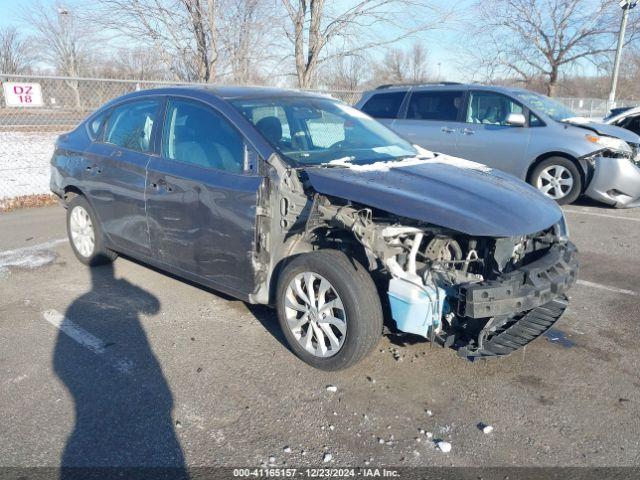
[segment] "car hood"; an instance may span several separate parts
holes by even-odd
[[[475,236],[508,237],[535,233],[551,226],[560,221],[562,214],[556,203],[522,181],[508,174],[490,169],[483,165],[443,155],[436,155],[429,159],[412,159],[408,161],[382,162],[365,166],[343,164],[342,168],[306,167],[310,183],[317,192],[359,203],[395,214]]]
[[[640,143],[640,136],[630,131],[623,128],[605,123],[597,123],[595,122],[569,119],[564,121],[574,126],[590,130],[598,134],[599,135],[615,137],[620,139],[628,143],[632,143],[636,144]]]

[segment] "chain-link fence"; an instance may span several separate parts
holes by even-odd
[[[49,193],[49,163],[56,137],[74,127],[85,117],[110,99],[138,90],[180,84],[176,82],[164,82],[77,78],[45,76],[5,75],[0,73],[1,92],[0,97],[0,211],[9,198]],[[574,110],[578,115],[590,117],[603,117],[608,112],[608,101],[599,99],[559,98],[559,100]],[[312,92],[330,95],[352,105],[360,98],[361,91],[312,90]],[[640,102],[618,102],[617,106],[636,105]]]
[[[601,119],[609,113],[611,106],[608,100],[592,98],[565,98],[559,97],[554,98],[567,106],[579,116],[596,119]],[[633,107],[640,106],[640,100],[636,101],[620,100],[615,102],[615,107]]]

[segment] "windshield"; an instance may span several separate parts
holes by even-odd
[[[378,122],[360,111],[334,100],[309,97],[288,97],[274,98],[238,99],[231,102],[248,120],[252,122],[277,151],[296,165],[317,165],[327,163],[333,160],[344,160],[356,164],[367,164],[418,155],[417,150],[410,144]]]
[[[576,113],[564,105],[546,96],[532,92],[519,92],[514,94],[529,107],[535,111],[538,111],[543,113],[557,121],[562,121],[570,118],[577,117]]]

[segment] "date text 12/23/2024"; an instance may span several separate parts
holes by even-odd
[[[382,468],[307,468],[303,469],[289,468],[248,468],[246,469],[233,469],[233,477],[242,478],[242,477],[251,478],[265,477],[266,478],[288,478],[302,477],[305,478],[343,478],[366,477],[379,477],[396,478],[400,476],[397,470]]]

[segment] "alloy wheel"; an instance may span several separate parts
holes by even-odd
[[[71,239],[76,250],[84,257],[89,257],[93,254],[95,247],[95,234],[92,222],[88,212],[84,207],[78,205],[74,207],[70,215],[69,223]]]
[[[333,356],[341,349],[346,338],[347,328],[347,321],[345,309],[342,301],[336,290],[328,280],[319,274],[311,272],[304,272],[295,276],[286,288],[284,311],[288,326],[291,332],[300,345],[307,351],[315,356],[324,358]]]
[[[558,200],[568,195],[572,189],[574,184],[574,180],[573,175],[570,170],[563,166],[559,165],[549,165],[540,172],[536,182],[536,187],[543,193],[554,200]]]

